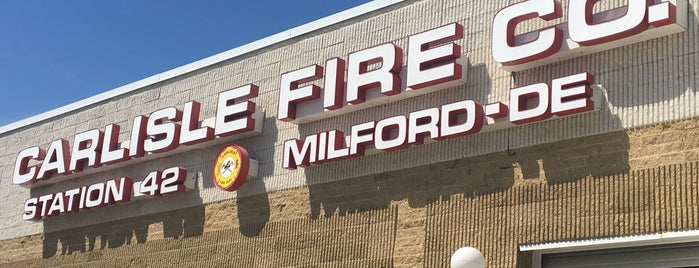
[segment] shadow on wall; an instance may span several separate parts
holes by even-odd
[[[628,133],[624,131],[621,122],[617,116],[611,113],[607,106],[607,99],[603,96],[601,110],[587,114],[572,116],[553,120],[547,128],[540,128],[534,135],[544,135],[560,126],[555,124],[557,120],[568,120],[583,119],[574,121],[575,127],[563,131],[570,131],[574,129],[581,132],[591,129],[609,129],[617,131],[608,133],[585,137],[559,142],[512,150],[504,153],[512,159],[512,168],[514,172],[515,178],[525,180],[544,180],[549,184],[556,184],[579,179],[588,176],[597,177],[629,171],[629,155],[630,143]],[[518,82],[516,86],[532,84],[529,82]],[[513,134],[517,129],[510,129]]]
[[[199,236],[203,235],[203,228],[205,216],[205,209],[203,205],[159,213],[146,216],[120,220],[113,222],[105,223],[45,234],[43,242],[43,258],[49,258],[58,254],[63,255],[79,252],[93,251],[97,249],[116,248],[135,243],[141,244],[146,242],[149,237],[161,232],[163,237],[176,239]],[[200,198],[194,190],[178,196],[172,196],[173,199],[187,196],[187,198]],[[90,217],[89,211],[71,215],[62,217]],[[51,225],[53,221],[49,219],[44,221],[44,225]],[[177,202],[176,199],[169,202]]]
[[[236,144],[246,148],[251,158],[259,162],[258,178],[248,179],[236,193],[237,213],[241,234],[247,237],[251,237],[258,236],[269,221],[270,215],[270,206],[266,186],[261,178],[273,176],[275,167],[274,158],[275,149],[274,144],[278,136],[277,118],[271,116],[267,110],[263,125],[263,134],[241,140],[236,140],[213,146],[213,150],[210,150],[205,157],[207,159],[214,159],[220,148],[228,144]],[[203,184],[204,189],[216,188],[211,178],[213,177],[211,168],[203,170],[202,174],[204,179]]]
[[[514,155],[503,152],[444,162],[436,164],[328,183],[309,186],[311,201],[312,217],[331,217],[372,210],[388,209],[392,201],[408,200],[410,207],[422,207],[441,199],[448,199],[451,195],[462,194],[467,197],[487,195],[503,191],[515,186],[532,182],[544,182],[554,184],[577,180],[589,176],[600,176],[628,171],[628,136],[623,132],[606,134],[536,146],[516,150]],[[589,154],[579,154],[580,150],[596,151]]]
[[[495,153],[395,171],[327,183],[319,183],[327,180],[320,177],[332,170],[331,163],[304,169],[309,187],[311,212],[313,218],[338,216],[365,211],[388,209],[392,201],[408,200],[410,207],[423,207],[438,200],[457,194],[474,197],[504,191],[518,184],[534,181],[556,184],[580,179],[589,176],[599,176],[629,171],[629,138],[625,130],[611,133],[572,139]],[[569,129],[604,129],[599,124],[603,124],[611,129],[621,129],[620,120],[605,107],[600,111],[539,123],[543,127],[535,127],[526,129],[517,127],[506,130],[513,135],[529,135],[533,137],[549,135],[550,130],[566,126],[566,119],[571,120],[575,117],[585,119],[576,121],[576,126]],[[531,74],[520,74],[519,77],[528,78],[513,83],[513,87],[524,85],[533,81],[550,83],[551,79],[564,76],[560,74],[561,70],[546,70],[544,75],[540,70]],[[472,92],[490,92],[490,85],[487,69],[483,66],[472,66],[470,70],[471,79],[478,79],[479,86],[468,88]],[[486,95],[480,96],[467,96],[467,99],[487,100]],[[404,150],[419,150],[423,149],[418,147]],[[302,131],[301,136],[307,135],[309,131]],[[351,175],[342,175],[351,177],[352,170],[345,170]],[[471,139],[477,135],[458,139]],[[469,142],[463,142],[464,146],[468,146]],[[389,157],[392,152],[385,152]],[[608,100],[604,100],[603,108]]]
[[[423,197],[414,196],[414,189],[430,189],[431,180],[422,174],[423,167],[417,171],[412,169],[356,178],[355,172],[361,173],[361,166],[357,165],[347,170],[342,170],[337,163],[328,163],[303,169],[310,194],[311,216],[315,219],[322,215],[327,217],[371,210],[380,210],[389,208],[391,200],[407,198],[418,206],[425,201]],[[471,65],[470,60],[466,58],[468,67],[467,84],[465,85],[389,103],[383,107],[373,107],[331,118],[329,122],[317,122],[299,125],[300,139],[314,133],[327,130],[320,126],[342,130],[346,135],[350,133],[351,124],[366,122],[394,115],[407,115],[411,112],[422,109],[432,108],[459,99],[486,100],[491,91],[491,82],[486,65]],[[402,89],[406,88],[406,79],[402,79]],[[331,174],[341,177],[354,179],[341,179],[333,178]],[[396,173],[400,180],[391,179]],[[431,170],[434,165],[426,168]]]
[[[121,219],[116,221],[45,234],[43,244],[43,258],[49,258],[59,254],[63,255],[79,252],[92,251],[96,249],[116,248],[133,243],[145,243],[149,237],[162,232],[162,237],[175,239],[199,236],[203,234],[205,215],[205,207],[197,190],[155,199],[132,201],[130,203],[106,208],[93,212],[88,211],[61,217],[76,217],[71,222],[79,222],[81,217],[94,217],[101,213],[109,213],[124,214],[126,210],[132,209],[161,211],[170,204],[199,204],[192,207],[127,219]],[[246,182],[237,192],[237,212],[241,234],[248,237],[259,236],[270,218],[269,198],[263,180],[253,179]],[[252,158],[260,161],[260,177],[271,176],[274,172],[272,164],[264,164],[273,162],[274,147],[259,151],[249,150],[259,144],[273,144],[277,137],[276,118],[265,118],[264,134],[243,140],[224,143],[195,151],[191,158],[196,159],[212,159],[225,144],[236,143],[248,148]],[[215,188],[212,181],[211,164],[207,161],[201,161],[192,164],[188,169],[202,171],[202,189]],[[45,230],[58,229],[55,227],[64,226],[65,222],[57,222],[48,219],[43,222]]]
[[[263,231],[270,218],[270,208],[269,197],[262,179],[252,179],[254,180],[249,180],[237,191],[238,195],[242,197],[236,199],[237,207],[237,218],[239,222],[239,230],[241,234],[247,237],[256,237]],[[258,192],[262,190],[262,194]]]

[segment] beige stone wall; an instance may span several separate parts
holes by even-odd
[[[186,266],[192,267],[447,267],[450,254],[461,246],[474,246],[484,253],[488,267],[530,267],[530,256],[517,251],[520,244],[575,240],[660,232],[699,229],[699,120],[694,119],[530,147],[363,177],[256,195],[184,209],[57,232],[0,241],[0,267],[92,267],[136,265],[150,267]]]

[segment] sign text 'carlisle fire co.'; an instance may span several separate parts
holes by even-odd
[[[305,123],[403,98],[411,97],[462,84],[467,72],[462,60],[462,48],[455,42],[464,38],[464,27],[456,22],[407,37],[407,52],[395,44],[385,43],[351,53],[345,58],[332,58],[327,60],[324,67],[314,65],[281,74],[277,118],[285,122]],[[363,156],[368,147],[381,151],[392,151],[422,144],[428,139],[436,141],[479,133],[498,124],[502,126],[517,125],[591,111],[598,105],[593,88],[595,76],[581,69],[578,73],[531,85],[510,89],[508,101],[482,104],[477,100],[461,100],[431,108],[355,124],[349,128],[349,133],[334,129],[284,141],[282,167],[289,169]],[[517,71],[683,31],[686,27],[687,0],[656,1],[648,0],[629,1],[621,7],[597,13],[592,11],[599,0],[568,0],[566,11],[558,0],[528,0],[505,7],[493,17],[491,42],[493,58],[506,70]],[[17,156],[12,183],[28,186],[39,182],[50,183],[82,172],[87,168],[94,169],[181,150],[209,143],[218,137],[260,133],[262,117],[253,101],[246,100],[258,96],[258,87],[252,84],[220,93],[215,119],[199,121],[200,104],[194,100],[181,107],[169,107],[133,119],[129,141],[119,141],[120,126],[116,124],[76,134],[72,146],[64,139],[55,140],[45,149],[35,146],[22,150]],[[131,200],[131,196],[158,196],[186,191],[189,180],[186,169],[176,166],[147,174],[144,180],[136,182],[126,177],[46,195],[29,198],[25,204],[24,219],[40,219]],[[544,22],[567,17],[564,23],[517,35],[515,30],[518,25],[536,20]],[[222,172],[224,185],[232,184]],[[220,167],[224,171],[227,163],[222,160]],[[322,86],[313,83],[323,80]]]

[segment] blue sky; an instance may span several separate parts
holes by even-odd
[[[0,109],[0,127],[174,68],[236,47],[370,1],[366,0],[344,0],[338,1],[316,0],[293,1],[279,0],[201,0],[197,1],[135,0],[104,1],[82,0],[59,1],[43,0],[26,0],[22,1],[0,1],[0,91],[4,97]]]

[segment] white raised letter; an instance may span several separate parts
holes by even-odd
[[[35,166],[29,167],[29,161],[33,159],[36,160],[43,160],[46,154],[46,152],[38,147],[31,147],[21,151],[18,155],[16,160],[13,177],[13,183],[16,184],[23,185],[36,182],[38,168]]]
[[[600,21],[595,21],[593,17],[593,8],[595,4],[602,0],[570,0],[568,10],[568,23],[570,39],[582,45],[588,46],[605,43],[634,35],[648,29],[649,25],[646,14],[649,5],[654,2],[651,0],[631,0],[627,1],[626,13],[622,16],[617,18],[604,18]]]
[[[258,96],[259,88],[253,84],[244,86],[223,92],[219,94],[216,118],[215,131],[215,135],[222,137],[227,136],[244,133],[255,129],[255,119],[251,116],[256,110],[256,104],[251,101],[244,101],[236,104],[236,101],[244,100]]]
[[[462,66],[455,62],[460,56],[461,52],[461,47],[451,41],[463,38],[463,26],[457,23],[453,23],[448,25],[409,37],[409,41],[407,71],[407,87],[411,89],[419,89],[446,82],[462,78]]]
[[[99,166],[100,151],[102,146],[103,133],[97,129],[93,129],[82,133],[76,134],[73,144],[69,172],[82,171],[85,165],[89,167],[94,167]]]
[[[506,66],[516,65],[525,63],[548,57],[558,52],[562,45],[563,41],[563,31],[554,27],[538,31],[538,37],[534,40],[519,44],[515,40],[515,30],[518,23],[534,18],[540,18],[547,21],[562,17],[562,8],[559,0],[529,0],[509,6],[499,11],[495,16],[493,24],[492,47],[492,52],[494,60]]]
[[[300,103],[319,98],[320,94],[320,88],[316,85],[313,84],[302,87],[298,85],[305,83],[321,78],[323,73],[323,68],[317,65],[313,65],[301,69],[282,74],[279,94],[278,119],[287,122],[296,119],[296,107],[298,103]]]
[[[400,93],[400,80],[399,73],[402,66],[402,50],[394,44],[387,43],[382,45],[377,46],[349,54],[347,90],[347,102],[351,104],[358,104],[366,101],[366,90],[374,88],[379,88],[381,93],[388,96]],[[381,63],[381,67],[373,70],[369,70],[369,65]]]

